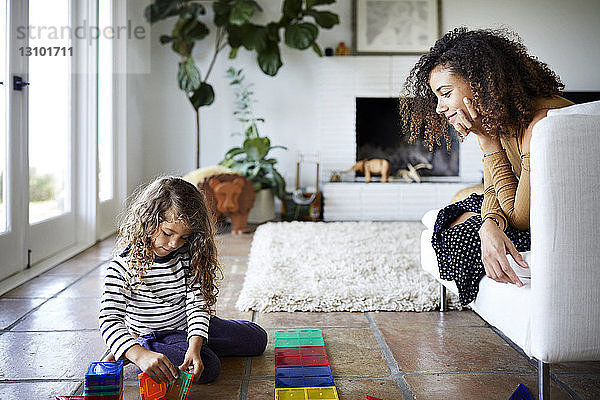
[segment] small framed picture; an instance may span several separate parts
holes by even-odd
[[[427,52],[439,37],[439,23],[438,0],[355,0],[355,45],[357,54],[417,54]]]

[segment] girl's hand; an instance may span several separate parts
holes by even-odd
[[[203,342],[203,338],[199,336],[194,336],[190,338],[187,351],[186,352],[183,364],[179,366],[179,369],[184,371],[189,372],[194,374],[194,382],[198,381],[204,369],[204,366],[200,355],[201,349]]]
[[[175,381],[179,375],[178,371],[165,355],[151,351],[139,345],[136,345],[127,350],[126,357],[135,363],[142,371],[146,373],[157,383],[161,381],[167,383],[171,383]]]
[[[470,99],[464,96],[463,101],[468,113],[467,115],[462,109],[458,109],[456,117],[453,118],[452,123],[453,126],[458,133],[461,141],[471,132],[480,137],[482,136],[484,131],[481,122],[480,118],[478,118],[478,114]]]
[[[514,245],[506,235],[496,224],[493,220],[487,219],[483,224],[479,232],[481,240],[481,248],[483,265],[487,276],[497,282],[515,284],[520,287],[524,285],[509,264],[506,254],[510,254],[518,264],[524,268],[528,268],[520,253],[516,249]]]

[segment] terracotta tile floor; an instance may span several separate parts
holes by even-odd
[[[243,282],[252,235],[234,236],[225,234],[218,236],[225,276],[221,289],[217,310],[219,317],[240,319],[254,319],[269,332],[270,342],[263,356],[252,358],[232,358],[224,360],[222,374],[216,382],[208,385],[194,385],[189,399],[245,399],[258,400],[274,398],[274,363],[273,332],[277,329],[314,328],[322,329],[335,381],[342,400],[364,400],[367,394],[385,399],[508,399],[519,383],[524,383],[537,399],[537,372],[531,362],[494,332],[487,324],[471,311],[412,313],[392,312],[370,313],[270,313],[262,314],[236,311],[235,303]],[[55,395],[82,392],[81,382],[88,363],[101,358],[106,350],[97,330],[97,304],[100,294],[105,261],[109,259],[113,239],[107,239],[79,255],[4,295],[0,299],[0,399],[53,399]],[[600,399],[600,362],[552,364],[552,399]],[[139,399],[136,369],[131,365],[126,368],[125,400]]]

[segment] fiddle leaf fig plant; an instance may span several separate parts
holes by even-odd
[[[283,200],[285,193],[285,180],[275,167],[277,160],[273,158],[266,158],[270,151],[277,148],[287,149],[282,146],[272,146],[269,137],[260,137],[257,126],[257,122],[264,122],[263,118],[258,118],[254,115],[252,104],[255,102],[253,98],[252,84],[244,84],[243,69],[237,70],[231,67],[227,71],[227,76],[230,80],[230,85],[234,87],[234,92],[236,96],[234,115],[244,128],[244,140],[241,147],[235,147],[229,150],[220,164],[230,168],[240,173],[252,181],[255,191],[263,189],[272,189],[275,195]]]
[[[281,31],[283,31],[284,41],[288,47],[303,50],[311,47],[320,57],[323,53],[316,41],[320,28],[329,29],[339,23],[338,15],[329,11],[317,9],[317,7],[332,4],[336,0],[283,0],[281,19],[262,25],[250,22],[257,12],[262,12],[262,8],[256,0],[216,0],[212,1],[154,0],[145,10],[145,18],[151,23],[175,17],[177,19],[170,34],[160,35],[161,44],[171,44],[172,50],[181,56],[177,72],[178,86],[185,94],[196,112],[196,137],[197,135],[196,163],[199,168],[199,149],[200,137],[199,108],[212,104],[215,97],[214,90],[208,79],[217,57],[226,47],[230,47],[229,58],[234,60],[240,47],[257,53],[257,64],[266,75],[275,76],[283,64],[280,51]],[[200,70],[195,63],[192,53],[196,43],[206,38],[209,34],[210,30],[203,18],[206,14],[206,7],[202,4],[210,3],[214,12],[213,22],[215,29],[215,45],[209,65],[203,77]]]

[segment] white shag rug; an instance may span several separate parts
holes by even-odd
[[[341,222],[325,223],[303,222],[282,222],[260,225],[255,233],[250,252],[247,271],[244,284],[236,305],[238,309],[264,312],[285,311],[373,311],[378,310],[401,311],[429,311],[439,306],[439,284],[420,268],[420,235],[424,227],[419,222]]]

